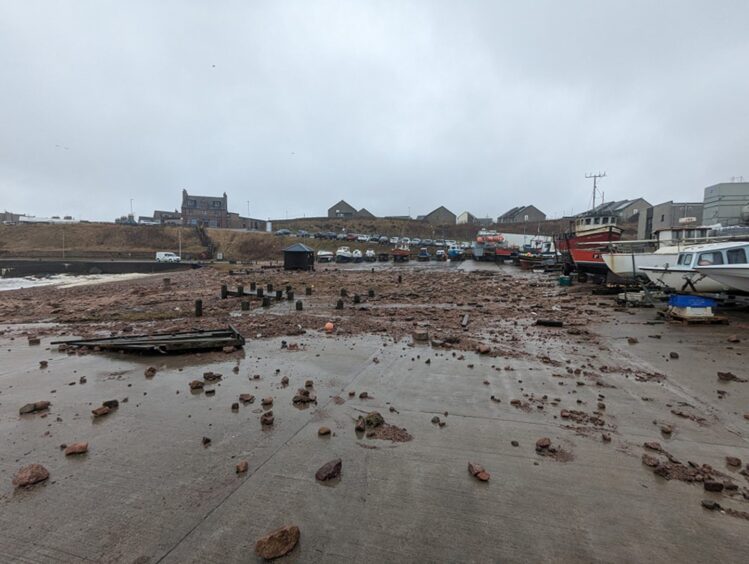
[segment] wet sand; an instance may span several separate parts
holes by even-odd
[[[436,313],[425,307],[424,298],[395,297],[372,302],[364,313],[348,305],[338,321],[349,333],[328,336],[305,323],[306,335],[249,338],[245,351],[169,357],[65,353],[47,345],[62,333],[90,332],[89,322],[13,327],[0,336],[0,474],[0,561],[254,562],[254,540],[287,522],[300,526],[302,538],[287,562],[495,561],[742,562],[749,548],[749,519],[701,507],[704,498],[736,512],[749,511],[747,478],[738,471],[749,463],[749,383],[718,381],[717,370],[746,377],[748,314],[731,312],[731,325],[687,327],[654,323],[654,310],[616,311],[610,298],[547,287],[531,298],[505,293],[500,297],[516,307],[501,319],[492,308],[509,305],[486,301],[486,317],[463,296],[443,295]],[[706,493],[702,484],[662,478],[640,460],[648,452],[665,461],[665,456],[642,447],[655,440],[679,463],[708,464],[737,490]],[[445,334],[463,307],[477,320],[464,337],[471,347],[412,346],[409,329],[431,317],[430,333]],[[378,410],[387,422],[407,429],[414,439],[396,444],[354,432],[357,417]],[[14,489],[9,479],[20,466],[40,462],[50,471],[50,480],[29,489]],[[399,330],[372,334],[356,316],[381,317],[376,308],[398,311],[392,322]],[[316,469],[336,457],[343,460],[342,478],[330,484],[315,481]],[[299,410],[291,400],[307,379],[313,380],[318,402]],[[223,374],[220,382],[193,393],[187,384],[209,370]],[[18,415],[20,406],[40,399],[53,402],[47,414]],[[534,327],[536,316],[564,315],[569,324],[562,328]],[[262,428],[260,397],[273,397],[274,425]],[[88,454],[65,458],[59,445],[88,440]],[[121,401],[114,413],[93,420],[91,410],[110,398]],[[492,476],[488,482],[478,481],[467,472],[468,462],[480,463]],[[558,454],[537,453],[535,446],[540,437],[549,437]],[[504,266],[502,275],[541,282],[540,278]],[[241,392],[256,395],[256,402],[230,410]],[[562,417],[562,410],[581,412],[604,424]],[[295,314],[276,311],[247,314],[256,320]],[[43,335],[41,346],[27,345],[26,333]],[[472,351],[476,342],[491,344],[491,355]],[[250,471],[237,476],[234,466],[247,459]],[[742,468],[727,467],[726,456],[740,457]],[[329,438],[316,435],[323,424],[333,431]],[[143,374],[151,364],[159,369],[152,379]],[[318,303],[318,320],[323,318],[329,311]],[[443,428],[431,422],[435,415],[447,423]],[[282,349],[283,340],[300,350]],[[383,284],[377,295],[391,292]]]

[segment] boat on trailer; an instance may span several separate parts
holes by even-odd
[[[610,244],[620,240],[623,230],[616,225],[617,216],[599,212],[595,207],[594,209],[575,218],[569,231],[556,237],[554,242],[557,250],[561,253],[566,273],[575,270],[587,274],[606,276],[608,272],[608,267],[602,257],[602,251]]]
[[[730,288],[736,290],[749,293],[749,264],[747,260],[749,257],[749,242],[738,243],[732,244],[720,253],[721,260],[725,259],[723,263],[704,264],[695,266],[695,270],[701,274],[705,275],[719,283],[724,284]]]
[[[710,293],[723,292],[740,289],[726,283],[725,277],[720,274],[721,270],[736,271],[740,272],[742,268],[724,269],[725,266],[737,265],[745,267],[749,245],[748,241],[731,241],[733,242],[710,243],[685,247],[679,254],[676,264],[657,267],[641,267],[651,281],[658,286],[669,288],[682,293]],[[720,267],[714,269],[709,267]]]

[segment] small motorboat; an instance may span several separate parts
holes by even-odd
[[[670,288],[681,293],[708,293],[729,291],[733,288],[719,272],[734,264],[741,265],[740,260],[746,261],[747,250],[749,245],[746,241],[733,241],[735,242],[711,243],[685,247],[679,254],[675,264],[656,267],[642,266],[641,270],[645,272],[650,280],[658,286]],[[719,267],[712,270],[708,267]],[[742,266],[747,266],[745,261]]]
[[[447,255],[451,261],[462,261],[465,256],[465,252],[458,244],[454,244],[449,247],[447,251]]]
[[[419,252],[417,256],[417,260],[421,262],[427,262],[431,260],[431,256],[429,252],[427,247],[422,247]]]
[[[717,260],[699,261],[693,269],[717,282],[725,285],[732,289],[744,292],[749,292],[749,241],[718,244],[724,248],[720,248],[720,258],[714,254],[712,258]],[[707,265],[706,262],[713,262]]]
[[[348,246],[341,246],[336,250],[335,256],[336,262],[342,263],[351,261],[353,257],[353,254]]]
[[[443,249],[438,249],[435,254],[435,257],[437,261],[446,261],[447,259],[447,254],[445,250]]]
[[[364,260],[367,262],[374,262],[377,260],[377,256],[376,252],[372,249],[367,249],[365,252],[364,256]]]
[[[410,258],[410,249],[409,245],[405,244],[400,244],[394,248],[391,252],[394,262],[408,262]]]
[[[352,252],[352,260],[357,263],[362,262],[363,258],[362,250],[356,249]]]
[[[333,262],[335,258],[335,254],[330,251],[321,250],[317,252],[317,262],[322,263]]]

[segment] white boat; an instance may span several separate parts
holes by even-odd
[[[721,263],[705,264],[697,264],[695,268],[699,273],[705,275],[719,283],[724,284],[732,289],[745,292],[749,292],[749,264],[747,260],[749,256],[749,242],[722,243],[721,245],[726,248],[721,250],[720,257]]]
[[[317,252],[317,262],[322,263],[328,262],[332,262],[335,258],[334,252],[329,251],[321,250]]]
[[[363,258],[362,250],[356,249],[352,252],[352,259],[356,262],[361,262]]]
[[[343,246],[338,248],[335,255],[336,259],[336,262],[348,262],[352,260],[352,252],[348,246]]]
[[[657,267],[671,265],[675,264],[678,258],[679,250],[679,246],[666,246],[660,248],[654,252],[644,253],[646,252],[617,252],[601,253],[601,257],[604,261],[611,272],[621,277],[632,277],[636,276],[647,277],[646,273],[642,269],[642,267]]]
[[[374,250],[370,249],[366,249],[364,257],[364,260],[368,262],[374,262],[377,260],[377,256]]]
[[[704,293],[723,292],[732,289],[728,285],[702,271],[702,267],[735,264],[742,256],[746,259],[748,242],[723,242],[689,246],[684,248],[679,254],[675,264],[656,267],[640,267],[653,283],[662,287],[666,287],[682,293]]]

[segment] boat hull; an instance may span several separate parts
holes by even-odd
[[[743,264],[736,264],[734,265],[720,265],[696,267],[695,270],[702,274],[706,275],[711,279],[717,282],[728,286],[729,288],[749,293],[749,265]]]
[[[678,257],[678,252],[661,254],[653,253],[601,253],[601,257],[610,271],[621,277],[630,277],[639,276],[647,279],[647,273],[641,267],[657,267],[675,264]]]
[[[643,267],[642,269],[653,283],[661,287],[666,287],[681,293],[710,293],[727,291],[729,287],[693,269],[679,269],[660,267]]]

